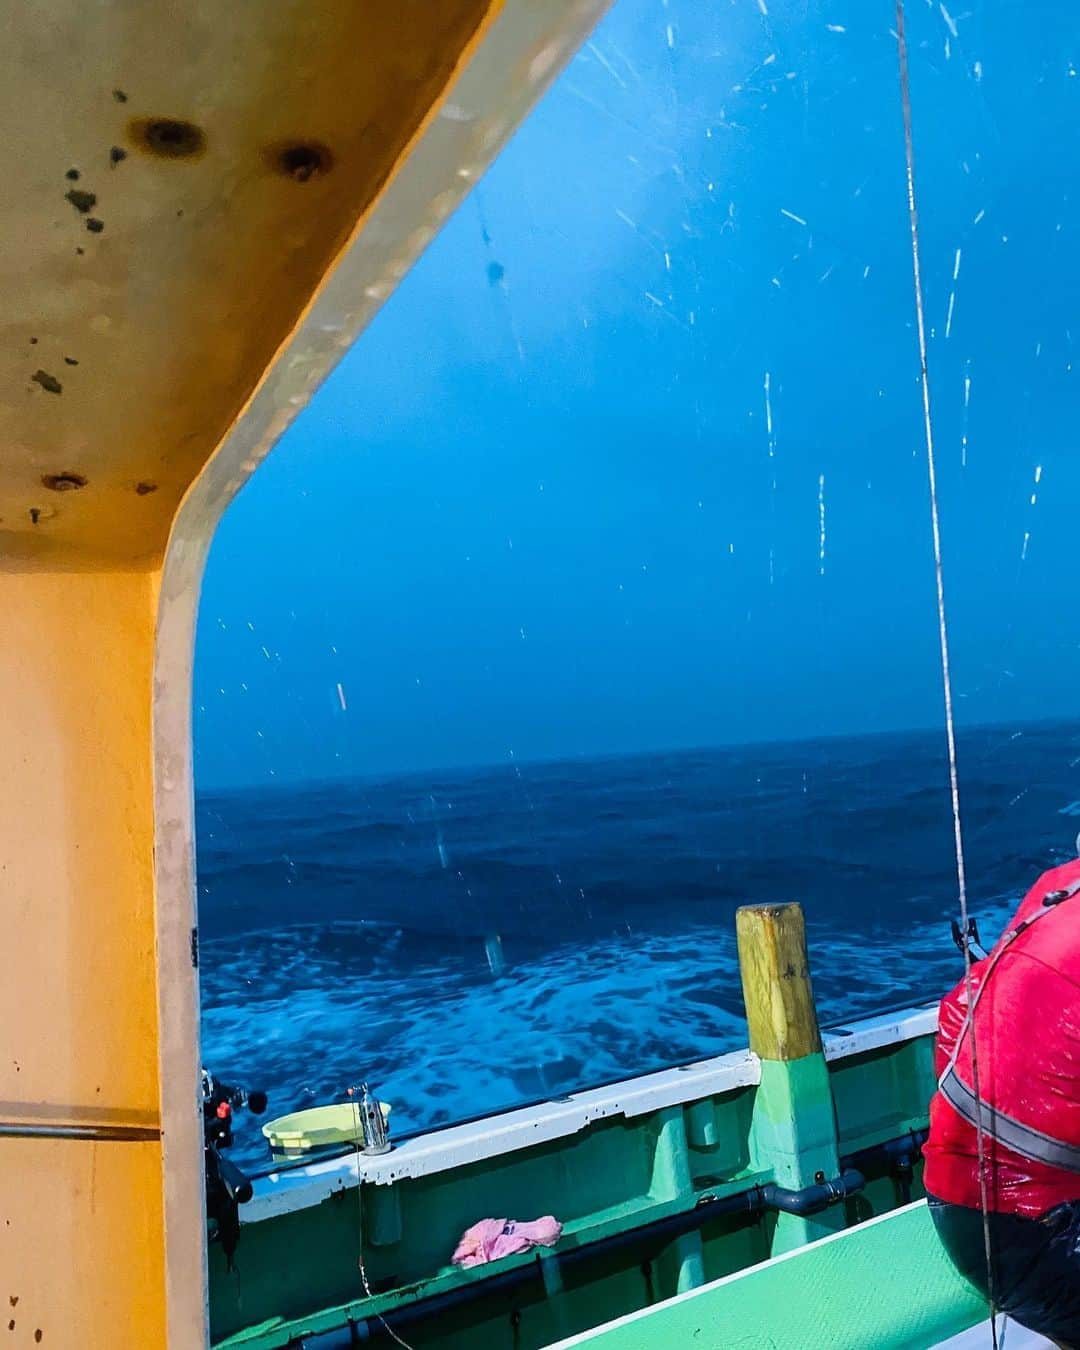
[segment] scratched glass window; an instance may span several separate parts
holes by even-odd
[[[739,903],[799,899],[807,912],[819,1009],[826,1023],[936,998],[960,973],[947,928],[958,898],[902,108],[892,4],[619,1],[227,514],[212,549],[199,625],[196,704],[204,1056],[266,1087],[279,1111],[338,1099],[362,1077],[395,1104],[397,1128],[419,1128],[709,1055],[745,1043],[732,922]],[[1061,143],[1079,100],[1080,22],[1059,5],[977,3],[956,14],[943,4],[910,6],[908,40],[922,297],[970,907],[990,937],[1038,869],[1071,853],[1080,818],[1076,701],[1080,656],[1071,560],[1080,461],[1075,443],[1076,167]]]

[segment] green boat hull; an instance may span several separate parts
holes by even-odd
[[[579,1335],[639,1336],[620,1320],[671,1300],[671,1317],[704,1316],[704,1294],[682,1307],[685,1295],[712,1285],[718,1298],[742,1300],[732,1276],[761,1282],[774,1267],[783,1282],[805,1268],[779,1256],[849,1228],[849,1237],[898,1234],[889,1262],[912,1259],[909,1236],[867,1221],[896,1212],[940,1268],[941,1258],[925,1227],[924,1210],[900,1208],[921,1194],[917,1148],[909,1171],[902,1165],[905,1141],[925,1128],[933,1085],[933,1008],[874,1019],[825,1037],[825,1052],[781,1065],[743,1052],[403,1142],[384,1158],[359,1161],[355,1156],[262,1177],[244,1219],[235,1272],[227,1272],[220,1248],[211,1247],[210,1308],[215,1345],[270,1348],[387,1339],[387,1323],[415,1347],[533,1350]],[[552,1253],[521,1255],[469,1270],[449,1264],[460,1232],[483,1216],[533,1218],[549,1212],[564,1222],[564,1237]],[[866,1181],[857,1192],[817,1213],[794,1215],[763,1203],[771,1184],[793,1189],[853,1162],[862,1162]],[[684,1340],[664,1330],[653,1345],[795,1345],[795,1340]],[[957,1312],[959,1323],[978,1314],[970,1299]],[[856,1240],[841,1250],[863,1251]]]

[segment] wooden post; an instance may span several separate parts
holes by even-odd
[[[821,1052],[821,1042],[810,977],[802,907],[796,903],[743,906],[736,913],[737,944],[751,1049],[762,1059],[786,1061]]]
[[[737,942],[751,1049],[761,1060],[761,1077],[755,1096],[752,1138],[757,1165],[770,1166],[778,1184],[795,1190],[838,1173],[838,1139],[829,1072],[824,1056],[811,985],[802,908],[796,902],[742,907],[736,913]],[[778,1213],[770,1242],[773,1256],[844,1227],[844,1206],[838,1205],[810,1217]]]

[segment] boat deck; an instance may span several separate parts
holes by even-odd
[[[926,1350],[930,1347],[970,1350],[991,1344],[984,1304],[951,1266],[935,1235],[925,1201],[920,1201],[869,1221],[589,1332],[558,1343],[557,1350],[584,1347],[594,1350],[654,1350],[663,1346],[693,1346],[695,1350],[730,1350],[737,1346],[768,1346],[772,1350],[804,1350],[810,1345],[846,1350],[887,1347],[891,1350]],[[1048,1343],[1013,1336],[1010,1328],[1007,1350],[1033,1350]]]

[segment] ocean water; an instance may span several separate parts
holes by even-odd
[[[376,781],[201,795],[197,804],[203,1059],[212,1072],[270,1093],[269,1116],[338,1099],[365,1078],[394,1106],[398,1134],[722,1052],[746,1043],[734,935],[734,912],[740,904],[799,899],[806,912],[816,1001],[824,1024],[936,997],[960,976],[960,960],[947,932],[958,908],[944,737],[940,731],[447,771]],[[959,754],[970,907],[990,939],[1040,870],[1074,855],[1080,818],[1080,724],[1031,724],[962,731]],[[255,1124],[244,1121],[233,1158],[250,1167],[268,1156]]]

